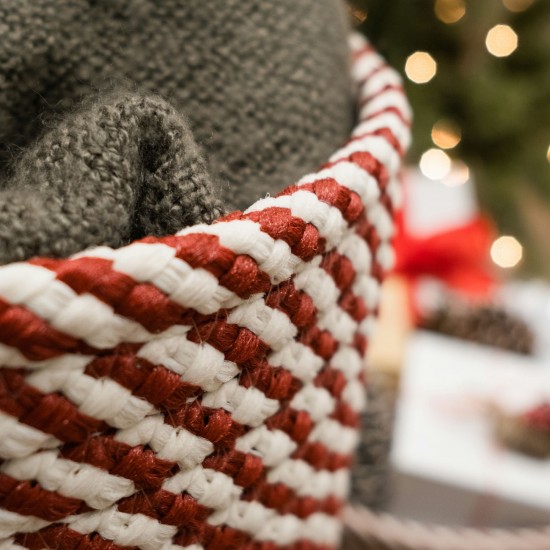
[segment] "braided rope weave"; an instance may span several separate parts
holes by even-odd
[[[359,122],[350,140],[318,173],[307,176],[275,197],[258,201],[244,213],[236,212],[211,225],[196,225],[166,238],[148,238],[121,249],[95,248],[65,260],[37,259],[0,268],[0,548],[192,550],[227,548],[266,549],[326,549],[339,544],[340,512],[348,492],[349,466],[357,439],[358,415],[363,406],[362,362],[377,307],[381,276],[391,264],[392,213],[399,196],[398,172],[409,138],[409,111],[398,76],[359,36],[352,36],[353,74],[360,90]]]
[[[424,524],[410,520],[405,520],[385,514],[377,514],[364,507],[348,507],[346,511],[346,519],[348,524],[358,536],[354,543],[354,548],[378,550],[546,550],[550,548],[550,526],[543,526],[539,528],[493,529],[457,528]]]

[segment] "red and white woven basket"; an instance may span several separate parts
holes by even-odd
[[[0,549],[43,548],[115,550],[130,548],[156,550],[333,548],[340,542],[340,512],[348,492],[348,471],[357,439],[358,415],[364,404],[362,379],[363,359],[376,311],[381,277],[392,262],[392,214],[399,195],[398,174],[404,149],[408,146],[410,112],[397,74],[357,35],[352,38],[353,75],[359,86],[359,122],[347,146],[335,153],[318,173],[308,175],[275,197],[258,201],[244,213],[236,212],[213,224],[192,226],[171,237],[145,239],[117,250],[104,247],[88,250],[67,260],[40,259],[0,267]]]

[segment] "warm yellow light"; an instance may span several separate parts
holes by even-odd
[[[408,57],[405,66],[405,71],[408,78],[415,83],[425,83],[430,81],[435,76],[437,69],[437,65],[435,61],[429,53],[418,51]]]
[[[518,37],[514,30],[509,25],[495,25],[488,33],[486,39],[486,46],[488,51],[493,55],[497,57],[504,57],[509,55],[514,52],[518,45]]]
[[[501,236],[495,240],[491,248],[491,257],[494,263],[503,268],[511,268],[517,265],[522,258],[523,252],[523,246],[512,236]]]
[[[453,187],[465,184],[469,179],[470,175],[469,171],[469,167],[462,161],[458,160],[459,161],[453,161],[451,167],[449,174],[442,179],[442,183],[447,186]]]
[[[451,169],[451,159],[447,154],[439,149],[434,149],[427,150],[422,156],[420,162],[420,171],[428,178],[434,180],[440,180],[446,177],[449,173]]]
[[[550,164],[550,144],[547,151],[547,160]]]
[[[461,139],[461,131],[459,126],[455,123],[449,120],[442,119],[434,124],[431,135],[434,144],[443,149],[450,149],[456,147]]]
[[[436,0],[435,7],[435,14],[443,23],[451,24],[460,20],[464,15],[466,11],[464,0]]]
[[[525,10],[530,7],[534,0],[503,0],[504,6],[513,12],[520,12]]]

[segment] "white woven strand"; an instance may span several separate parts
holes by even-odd
[[[225,524],[248,533],[253,536],[256,541],[275,541],[281,545],[291,544],[301,539],[307,539],[318,543],[335,544],[338,540],[340,528],[338,520],[325,514],[318,513],[310,516],[304,520],[300,520],[296,516],[286,515],[281,516],[272,510],[264,508],[261,504],[254,502],[237,501],[233,505],[210,516],[208,522],[217,525]]]
[[[250,220],[232,220],[227,222],[210,225],[196,225],[178,232],[179,236],[194,234],[205,234],[216,235],[219,239],[221,245],[232,250],[237,254],[247,254],[255,260],[261,269],[270,275],[273,284],[277,284],[291,277],[300,261],[291,251],[287,243],[281,240],[275,240],[261,230],[261,225]]]
[[[177,527],[170,525],[162,524],[157,520],[141,514],[131,514],[120,512],[114,506],[105,510],[89,512],[66,518],[64,522],[72,529],[83,534],[97,532],[103,537],[121,545],[134,546],[144,550],[157,550],[168,547],[173,548],[172,539],[177,532]]]
[[[309,441],[321,443],[330,450],[336,453],[347,454],[352,454],[358,444],[358,435],[357,430],[343,426],[337,421],[331,418],[327,418],[317,423],[313,429],[309,437]]]
[[[352,136],[355,137],[367,134],[367,133],[390,127],[393,133],[399,142],[404,151],[410,146],[410,129],[396,113],[392,111],[388,111],[383,113],[376,117],[365,120],[359,124],[353,132]]]
[[[251,430],[236,440],[235,449],[244,453],[250,453],[259,456],[266,467],[270,468],[281,463],[291,455],[297,449],[297,443],[291,439],[289,435],[280,430],[271,430],[264,425]]]
[[[29,515],[23,515],[0,508],[0,539],[8,538],[19,532],[33,532],[48,526],[51,522]]]
[[[153,335],[137,323],[115,313],[110,306],[89,294],[78,295],[67,285],[56,279],[54,272],[45,268],[25,263],[15,263],[0,267],[0,296],[13,304],[23,306],[47,321],[54,328],[76,338],[80,338],[95,347],[102,348],[114,347],[121,342],[137,342],[149,340]]]
[[[337,208],[322,201],[312,192],[299,190],[290,195],[284,195],[277,197],[270,197],[259,200],[246,210],[246,213],[253,212],[275,207],[289,209],[292,215],[302,220],[315,226],[321,235],[327,242],[327,248],[332,249],[339,241],[342,235],[349,227],[341,212]]]
[[[51,435],[19,422],[16,418],[1,411],[0,412],[0,458],[5,459],[21,458],[32,454],[42,449],[54,448],[59,446],[61,442],[58,439]]]
[[[57,492],[68,497],[80,499],[93,508],[98,509],[103,509],[113,504],[120,499],[134,494],[136,490],[134,483],[130,480],[119,476],[112,475],[103,470],[88,464],[76,462],[58,457],[60,453],[56,450],[37,453],[27,457],[8,461],[0,467],[0,471],[18,480],[36,480],[44,489]]]
[[[386,65],[378,70],[366,81],[360,90],[358,97],[359,102],[362,103],[366,101],[369,101],[379,94],[384,92],[384,88],[390,86],[401,87],[403,83],[401,76],[391,68]]]
[[[204,459],[214,451],[214,445],[209,440],[193,434],[184,428],[180,427],[175,428],[166,423],[163,414],[156,415],[147,417],[137,424],[129,428],[117,431],[113,438],[134,447],[140,445],[147,445],[161,458],[177,462],[184,468],[191,468],[203,462]]]
[[[150,283],[165,293],[170,299],[184,307],[192,308],[203,314],[213,314],[221,308],[230,308],[241,303],[241,298],[231,291],[220,284],[218,279],[206,269],[200,268],[193,268],[183,260],[175,257],[176,251],[173,247],[158,243],[143,243],[137,242],[120,249],[114,250],[108,247],[97,247],[80,254],[88,256],[111,260],[113,270],[124,274],[141,283]]]
[[[294,460],[292,461],[286,461],[271,469],[268,474],[267,479],[270,483],[281,483],[290,487],[300,496],[312,496],[319,499],[332,495],[342,498],[346,497],[348,493],[349,476],[347,470],[342,469],[331,472],[324,470],[316,470],[304,461],[300,460]]]
[[[28,550],[27,548],[22,546],[15,543],[14,539],[11,537],[7,539],[0,540],[0,550]]]
[[[49,359],[41,360],[33,360],[26,357],[16,348],[5,344],[0,343],[0,363],[3,368],[25,368],[31,370],[41,370],[54,371],[58,369],[68,369],[83,370],[87,364],[93,360],[96,356],[81,354],[73,354],[69,353],[60,355]]]
[[[359,58],[352,66],[351,74],[354,81],[360,84],[360,90],[371,77],[374,72],[385,66],[385,60],[378,54],[372,51],[370,51]]]
[[[216,408],[222,408],[231,413],[234,420],[242,424],[249,426],[256,427],[260,425],[268,418],[276,413],[280,406],[279,401],[266,397],[264,393],[254,387],[246,388],[238,383],[238,379],[233,379],[214,392],[205,393],[202,398],[202,404],[207,407]]]
[[[412,112],[408,103],[402,91],[393,90],[377,96],[375,97],[362,107],[359,112],[359,120],[363,121],[371,116],[376,114],[381,111],[386,109],[393,108],[402,113],[406,120],[410,120],[412,117]]]

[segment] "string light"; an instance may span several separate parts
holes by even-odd
[[[497,57],[504,57],[508,56],[515,51],[518,45],[518,37],[514,30],[509,25],[497,25],[492,28],[489,31],[486,38],[486,46],[488,51],[493,55]]]
[[[450,187],[454,187],[459,186],[464,184],[468,181],[470,177],[470,173],[469,168],[463,161],[457,160],[459,161],[453,161],[449,174],[441,180],[443,184]]]
[[[427,52],[417,51],[408,57],[405,66],[405,71],[408,78],[412,81],[419,84],[428,82],[435,76],[437,69],[437,64],[431,55]]]
[[[494,263],[500,267],[505,268],[511,268],[516,266],[521,261],[523,254],[523,247],[514,236],[501,236],[493,242],[490,253]]]
[[[444,152],[442,150],[433,148],[427,151],[422,155],[419,166],[422,173],[428,178],[434,180],[441,180],[447,176],[451,169],[451,158]]]
[[[506,8],[513,12],[520,12],[525,10],[531,6],[534,0],[503,0],[503,3]]]
[[[461,139],[461,132],[460,128],[457,124],[450,120],[442,119],[434,124],[431,134],[432,140],[434,144],[443,149],[451,149],[457,146]]]
[[[435,13],[438,19],[445,23],[450,24],[457,22],[465,15],[466,9],[464,0],[436,0],[435,7],[434,6]]]

